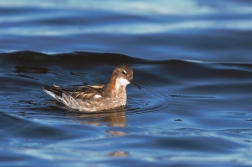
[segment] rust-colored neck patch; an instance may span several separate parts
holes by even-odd
[[[110,80],[110,89],[111,91],[115,90],[116,81],[116,77],[114,76],[112,76]]]

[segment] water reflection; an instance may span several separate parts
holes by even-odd
[[[95,113],[79,113],[81,114],[71,116],[72,114],[73,113],[69,113],[71,117],[77,118],[81,123],[92,125],[101,125],[101,123],[104,123],[108,125],[108,126],[117,127],[125,127],[126,123],[125,109],[121,107],[122,108],[119,108],[107,111]],[[114,132],[111,131],[107,133],[109,133],[114,136],[120,136],[122,132]]]
[[[114,151],[110,153],[109,152],[109,156],[114,157],[125,157],[129,155],[129,153],[124,151]]]

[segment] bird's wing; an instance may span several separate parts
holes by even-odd
[[[73,98],[78,99],[87,100],[99,98],[103,96],[101,90],[103,89],[104,85],[87,85],[85,86],[81,86],[68,89],[63,89],[63,93],[67,95],[71,95]]]

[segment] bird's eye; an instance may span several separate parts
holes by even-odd
[[[124,70],[122,70],[122,73],[125,75],[127,72]]]

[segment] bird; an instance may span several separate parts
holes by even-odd
[[[141,90],[141,88],[133,79],[133,72],[132,68],[126,65],[122,64],[116,67],[112,72],[112,74],[109,83],[105,84],[101,84],[85,85],[75,87],[67,88],[62,88],[56,85],[44,85],[42,88],[43,91],[58,101],[73,109],[83,112],[92,112],[106,110],[123,106],[125,106],[127,102],[127,96],[126,87],[128,84],[132,84]]]

